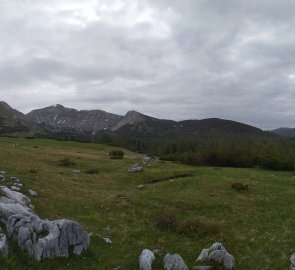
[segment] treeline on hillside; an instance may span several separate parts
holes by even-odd
[[[259,136],[225,135],[215,135],[191,136],[172,138],[141,138],[118,136],[107,134],[101,134],[95,138],[95,142],[124,147],[137,152],[159,157],[164,160],[179,161],[186,164],[197,165],[222,166],[235,167],[254,167],[258,166],[264,168],[275,170],[294,170],[295,158],[295,141],[290,139],[281,138],[274,136]]]

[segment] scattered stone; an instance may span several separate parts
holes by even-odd
[[[133,164],[133,165],[129,167],[128,172],[135,173],[135,172],[139,172],[143,170],[143,166],[142,168],[139,164],[135,163],[137,164]]]
[[[212,270],[216,268],[213,266],[196,266],[192,268],[195,270]]]
[[[30,195],[35,197],[38,196],[37,192],[33,190],[29,189],[28,192]]]
[[[153,253],[156,254],[160,253],[161,250],[159,249],[155,249],[154,248]]]
[[[226,251],[226,250],[221,243],[216,242],[208,249],[203,249],[199,256],[198,255],[197,261],[202,261],[200,262],[209,261],[214,261],[224,266],[225,269],[229,269],[229,270],[233,269],[235,264],[234,257]]]
[[[153,252],[148,249],[144,249],[139,257],[139,269],[142,270],[152,270],[152,265],[155,260],[155,257]]]
[[[8,246],[6,238],[6,235],[4,234],[0,231],[0,254],[2,257],[6,257],[8,254]]]
[[[87,250],[90,244],[90,240],[89,235],[78,222],[64,219],[52,221],[40,219],[36,213],[32,210],[30,199],[26,196],[19,192],[13,191],[6,187],[2,186],[0,189],[1,193],[0,200],[0,219],[3,224],[7,226],[9,237],[15,238],[20,248],[39,261],[48,258],[57,256],[60,257],[68,257],[71,252],[80,255],[83,251]]]
[[[0,182],[4,182],[5,180],[5,175],[0,173]]]
[[[11,186],[10,189],[14,191],[20,191],[20,188],[15,186]]]
[[[144,185],[138,185],[138,187],[139,189],[144,188]]]
[[[168,252],[164,258],[163,262],[163,266],[165,270],[189,270],[189,269],[180,255],[176,254],[169,254]]]
[[[150,163],[153,159],[150,157],[146,155],[142,157],[142,163],[145,165],[149,165],[149,161]]]
[[[111,239],[106,237],[102,237],[102,239],[106,242],[104,243],[111,244],[112,244],[112,240]]]
[[[22,187],[24,185],[21,183],[13,183],[13,185],[18,187]]]
[[[77,169],[71,171],[73,172],[71,173],[76,174],[80,174],[81,171]]]
[[[295,253],[293,253],[290,258],[291,265],[290,266],[290,270],[295,270]]]
[[[2,175],[5,175],[7,173],[4,171],[0,171],[1,176]]]

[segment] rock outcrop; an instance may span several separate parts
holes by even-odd
[[[228,253],[221,243],[215,242],[211,247],[207,249],[203,249],[199,256],[198,255],[197,261],[206,262],[214,261],[222,266],[226,269],[230,270],[234,268],[235,263],[234,258],[230,253]]]
[[[6,187],[2,186],[0,188],[0,220],[2,224],[6,225],[9,236],[17,240],[19,247],[37,260],[39,261],[43,259],[57,256],[64,257],[68,257],[71,252],[78,255],[87,250],[90,244],[90,240],[89,235],[78,222],[65,219],[63,219],[52,221],[40,219],[34,211],[29,198],[19,192],[13,191]],[[0,236],[0,251],[1,249],[1,234]]]

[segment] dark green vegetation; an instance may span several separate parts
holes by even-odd
[[[124,155],[124,152],[121,150],[111,150],[109,153],[110,159],[123,159]]]
[[[125,156],[123,160],[113,160],[109,158],[109,151],[118,149],[104,145],[36,139],[32,140],[8,138],[2,137],[0,141],[0,170],[6,170],[8,176],[16,176],[22,179],[24,184],[23,193],[29,188],[37,191],[39,196],[32,200],[40,217],[52,219],[67,218],[76,220],[82,224],[86,230],[93,233],[92,242],[89,250],[80,256],[52,259],[39,263],[35,262],[19,249],[14,241],[9,242],[10,255],[7,259],[0,261],[1,269],[94,269],[109,270],[118,265],[121,270],[138,269],[138,256],[143,248],[160,249],[160,254],[156,258],[156,269],[160,269],[165,252],[175,252],[181,254],[190,268],[193,264],[195,259],[201,250],[216,241],[222,242],[228,251],[234,255],[239,270],[260,269],[288,269],[290,254],[295,251],[295,221],[294,217],[295,197],[295,180],[293,172],[270,171],[259,169],[218,168],[214,167],[196,167],[169,162],[155,161],[142,172],[134,174],[127,173],[128,166],[138,162],[138,154],[124,150]],[[244,192],[237,191],[230,186],[235,182],[249,185],[249,190]],[[69,167],[59,165],[58,161],[67,157],[76,164]],[[110,237],[114,244],[106,244],[99,236]],[[169,179],[154,183],[144,184],[154,179]],[[81,174],[74,174],[72,169],[81,169]],[[160,219],[164,226],[155,226]],[[182,174],[187,176],[182,178],[172,178]],[[165,227],[166,222],[173,224]],[[85,172],[95,170],[93,174]],[[167,216],[173,221],[165,220]],[[142,183],[144,188],[138,188]]]
[[[264,168],[275,170],[294,170],[295,158],[295,141],[291,139],[283,138],[266,133],[253,135],[231,134],[214,132],[210,134],[202,133],[195,135],[183,135],[159,138],[121,136],[111,135],[102,135],[97,137],[97,142],[113,145],[119,145],[128,149],[139,152],[157,156],[164,160],[179,161],[186,164],[195,165],[201,165],[233,167],[241,167],[250,168],[258,166]]]

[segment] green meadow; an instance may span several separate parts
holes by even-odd
[[[40,262],[35,261],[19,249],[15,241],[9,240],[9,256],[5,259],[0,259],[0,269],[94,269],[109,270],[113,269],[128,270],[138,269],[138,258],[143,248],[157,249],[155,269],[162,269],[162,259],[167,252],[180,254],[191,270],[196,258],[203,248],[209,247],[214,241],[222,242],[228,251],[235,257],[237,270],[288,269],[290,256],[295,250],[295,178],[293,172],[277,172],[259,169],[248,169],[189,166],[171,162],[154,161],[141,172],[132,174],[127,171],[130,165],[141,162],[139,154],[122,149],[125,153],[124,160],[110,159],[109,152],[118,148],[97,144],[70,142],[40,139],[22,139],[0,137],[0,170],[6,171],[7,178],[15,176],[21,179],[24,185],[21,191],[26,195],[28,189],[36,190],[40,196],[32,199],[36,212],[41,218],[50,220],[64,218],[75,220],[82,224],[85,230],[93,233],[89,250],[80,256],[72,256],[68,258],[55,258]],[[237,181],[248,186],[248,190],[237,191],[230,186]],[[108,245],[101,237],[109,237],[113,243]],[[61,160],[71,161],[68,164],[61,164]],[[73,170],[80,170],[80,173],[73,173]]]

